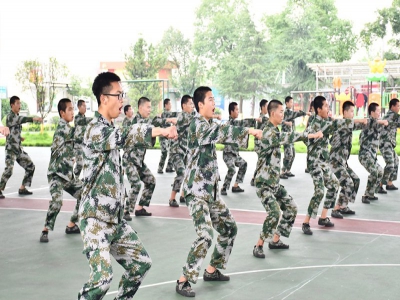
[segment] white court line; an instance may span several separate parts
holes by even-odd
[[[291,271],[309,269],[332,268],[346,268],[353,267],[351,268],[366,267],[400,267],[400,264],[349,264],[345,265],[318,265],[314,266],[292,267],[280,268],[270,269],[266,269],[247,271],[228,273],[226,275],[230,276],[259,273],[266,272]],[[168,281],[152,284],[141,286],[138,288],[146,288],[163,285],[169,284],[176,283],[176,279],[172,281]],[[118,294],[118,291],[113,291],[106,294],[107,295]],[[197,279],[201,280],[204,278],[200,277]]]

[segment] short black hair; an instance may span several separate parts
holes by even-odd
[[[237,105],[238,106],[239,105],[235,102],[233,102],[229,103],[228,111],[230,115],[235,109]]]
[[[318,114],[318,112],[317,108],[322,109],[322,107],[324,103],[325,100],[326,102],[326,98],[322,96],[316,96],[313,101],[314,102],[313,105],[315,113]]]
[[[268,103],[268,100],[264,99],[262,99],[259,104],[260,106],[260,111],[262,108],[263,107]]]
[[[204,105],[205,96],[207,92],[211,91],[213,90],[209,87],[205,86],[200,86],[194,91],[193,100],[197,112],[199,112],[199,102],[203,103]]]
[[[10,99],[10,106],[14,104],[15,104],[16,101],[21,99],[17,96],[12,96]]]
[[[275,99],[271,100],[268,104],[268,109],[267,107],[268,113],[271,117],[271,112],[276,110],[278,107],[283,105],[281,101]]]
[[[372,112],[375,112],[376,108],[379,107],[379,104],[375,103],[371,103],[372,104],[369,104],[368,108],[368,112],[369,116]]]
[[[72,103],[72,101],[70,99],[66,98],[61,98],[63,99],[59,100],[58,105],[58,111],[60,118],[61,116],[61,111],[66,112],[67,104],[68,103]]]
[[[311,112],[311,110],[314,106],[314,101],[313,99],[310,103],[309,112]]]
[[[121,81],[120,77],[114,73],[110,72],[101,72],[95,79],[92,86],[92,91],[95,96],[99,107],[101,104],[100,98],[102,94],[109,93],[112,88],[111,82],[117,82]]]
[[[342,108],[343,112],[349,110],[350,108],[355,106],[353,102],[351,101],[345,101],[342,106]]]
[[[289,101],[293,99],[291,96],[287,96],[285,99],[285,104],[289,102]]]
[[[170,99],[168,98],[164,99],[163,101],[164,109],[165,107],[170,101]]]
[[[78,99],[77,106],[78,107],[79,107],[86,102],[85,101],[85,100],[80,99],[79,101]]]
[[[399,101],[399,99],[395,98],[394,98],[390,100],[389,105],[389,109],[393,108],[392,107],[392,106],[396,106]]]
[[[126,116],[126,114],[129,109],[130,107],[131,109],[131,105],[127,104],[129,105],[125,105],[124,108],[124,113]]]
[[[192,97],[191,96],[186,94],[187,95],[182,96],[181,101],[181,107],[183,110],[183,104],[187,104]]]
[[[138,108],[142,105],[147,102],[151,102],[150,99],[147,98],[147,97],[141,96],[143,97],[139,98],[138,103]]]

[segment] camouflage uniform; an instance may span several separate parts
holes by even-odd
[[[159,139],[160,146],[161,150],[161,156],[159,164],[158,169],[159,172],[163,171],[166,159],[168,155],[168,153],[170,146],[170,141],[166,138],[160,136]],[[176,112],[165,111],[160,115],[162,119],[170,118],[174,118],[178,117]],[[173,166],[173,162],[170,155],[168,160],[167,167],[167,169],[172,169]],[[164,128],[168,126],[162,126]]]
[[[255,182],[257,189],[257,194],[260,199],[267,213],[260,236],[261,240],[271,239],[275,233],[280,236],[289,237],[293,225],[297,214],[297,206],[292,197],[288,194],[283,185],[278,184],[280,180],[281,158],[281,145],[292,143],[298,140],[307,138],[307,133],[287,132],[282,132],[269,121],[264,129],[260,145],[261,149],[259,158],[257,164],[257,173]],[[280,218],[280,212],[282,209],[282,218]]]
[[[196,112],[188,113],[183,111],[178,115],[177,122],[176,126],[178,134],[178,140],[171,140],[170,153],[170,159],[172,160],[176,173],[176,178],[175,176],[172,190],[178,192],[179,192],[183,181],[186,163],[186,155],[188,151],[187,144],[188,146],[188,129],[192,119],[196,116]]]
[[[348,165],[347,161],[350,156],[352,145],[353,130],[360,130],[364,128],[364,124],[356,123],[353,128],[349,127],[343,127],[338,131],[334,132],[330,139],[331,148],[330,151],[330,164],[332,170],[339,181],[341,188],[337,204],[342,207],[347,207],[349,202],[354,203],[356,198],[360,183],[360,179],[352,169]]]
[[[380,126],[380,139],[379,148],[384,159],[386,165],[384,169],[384,173],[382,179],[382,184],[387,185],[389,181],[393,181],[397,180],[398,169],[399,165],[399,159],[397,154],[394,149],[396,146],[396,140],[397,130],[400,126],[400,115],[396,113],[391,110],[389,110],[383,118],[384,120],[388,120],[389,123],[388,126]]]
[[[306,113],[302,111],[297,111],[297,112],[287,108],[286,109],[284,113],[284,121],[282,125],[282,132],[291,132],[295,131],[295,119],[306,115]],[[283,145],[284,149],[284,155],[282,172],[285,173],[290,171],[294,160],[295,158],[295,151],[294,144],[285,144]],[[292,123],[292,125],[286,125],[284,122],[293,122]]]
[[[262,122],[257,122],[256,125],[256,129],[263,130],[268,122],[269,120],[268,116],[261,113],[260,112],[260,117],[258,117],[262,119]],[[261,148],[260,146],[261,142],[260,140],[256,139],[254,139],[254,151],[255,151],[257,155],[257,159],[259,159],[259,155]],[[254,172],[253,177],[253,179],[255,179],[257,171],[257,168]]]
[[[156,183],[155,177],[144,162],[146,150],[146,145],[140,144],[134,146],[126,144],[124,147],[124,152],[122,162],[129,181],[131,185],[131,190],[128,196],[128,201],[126,207],[126,211],[134,211],[136,202],[141,186],[140,181],[144,182],[144,186],[140,200],[138,204],[141,206],[149,206]],[[125,121],[125,126],[131,127],[129,126],[136,124],[146,124],[158,127],[165,126],[165,120],[158,117],[151,119],[144,119],[138,112],[133,119],[129,121]],[[153,139],[153,144],[149,146],[152,146],[155,144],[155,139]]]
[[[21,134],[22,128],[21,124],[29,122],[33,122],[33,118],[20,116],[12,111],[7,115],[6,121],[6,125],[10,130],[10,134],[6,137],[5,156],[5,169],[2,175],[0,182],[0,191],[4,190],[7,183],[12,174],[15,161],[25,170],[25,174],[22,183],[23,186],[27,187],[31,187],[32,178],[35,170],[35,166],[32,161],[28,154],[24,151],[21,145]]]
[[[119,151],[124,145],[131,147],[138,145],[151,146],[151,125],[138,125],[117,129],[101,115],[96,111],[94,120],[88,124],[83,141],[83,157],[84,161],[83,174],[83,189],[79,212],[81,234],[84,245],[84,253],[88,260],[91,271],[89,280],[79,292],[78,299],[102,299],[109,288],[113,277],[110,253],[122,267],[126,270],[119,284],[117,299],[132,299],[151,266],[151,260],[148,254],[136,233],[123,218],[124,205],[123,201],[124,197],[123,176]]]
[[[54,134],[51,150],[51,155],[47,175],[50,186],[50,191],[52,198],[50,202],[45,222],[45,227],[50,230],[53,230],[56,218],[62,206],[63,198],[63,189],[72,196],[78,200],[70,220],[73,224],[78,222],[77,210],[78,210],[82,188],[82,182],[74,176],[73,169],[74,145],[74,129],[65,120],[61,118]]]
[[[379,164],[377,160],[377,154],[379,142],[379,125],[376,119],[370,117],[368,123],[367,127],[361,132],[359,140],[360,147],[359,154],[359,161],[370,174],[368,177],[367,185],[365,193],[366,196],[373,197],[375,193],[379,190],[380,184],[383,174],[383,169]]]
[[[235,144],[225,144],[223,151],[223,159],[228,168],[228,169],[223,185],[223,189],[229,189],[231,182],[236,170],[235,167],[239,168],[235,182],[238,183],[242,183],[246,173],[247,169],[247,163],[239,154],[239,147]],[[236,120],[229,116],[228,124],[230,125],[244,127],[255,127],[256,123],[255,119]]]
[[[240,146],[245,146],[248,139],[248,130],[245,128],[226,125],[219,125],[211,120],[208,121],[202,116],[193,119],[189,127],[188,144],[189,154],[183,185],[185,200],[193,220],[196,232],[198,236],[194,242],[188,255],[187,261],[183,269],[183,274],[191,283],[196,283],[202,263],[212,242],[213,236],[213,226],[219,234],[215,248],[211,258],[210,265],[216,268],[225,269],[228,260],[230,255],[237,232],[237,228],[236,223],[226,205],[219,195],[218,188],[218,182],[219,178],[217,157],[215,146],[216,143],[236,143]]]
[[[80,113],[79,113],[75,116],[74,121],[75,126],[74,141],[74,152],[75,156],[76,164],[75,163],[74,173],[77,178],[79,178],[83,165],[82,150],[82,146],[83,136],[86,129],[87,124],[93,119],[91,118],[86,117]]]
[[[324,188],[327,188],[326,198],[324,202],[323,209],[329,209],[335,203],[339,187],[339,181],[333,173],[330,167],[329,160],[329,151],[328,147],[329,139],[329,135],[336,130],[340,130],[345,127],[353,127],[353,120],[344,119],[331,121],[330,119],[324,119],[317,115],[307,129],[308,133],[315,133],[319,131],[323,132],[323,138],[317,139],[311,139],[308,141],[307,154],[307,167],[313,180],[314,188],[314,194],[310,201],[307,211],[307,215],[313,218],[317,215],[319,206],[324,196]]]

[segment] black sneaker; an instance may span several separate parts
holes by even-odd
[[[123,219],[125,219],[127,221],[132,221],[132,218],[129,212],[127,210],[124,214]]]
[[[384,187],[380,186],[378,192],[376,193],[383,194],[387,194],[387,191],[382,188]]]
[[[370,200],[368,199],[369,197],[364,195],[363,197],[362,195],[362,203],[369,204],[370,204]]]
[[[180,203],[186,203],[185,200],[185,198],[181,196],[180,197]]]
[[[182,282],[180,283],[178,279],[177,281],[176,288],[176,292],[181,295],[185,297],[195,297],[195,292],[196,291],[192,290],[190,283],[188,281]]]
[[[283,179],[288,179],[288,177],[284,174],[280,174],[280,178]]]
[[[169,206],[174,207],[179,207],[179,206],[178,202],[174,199],[170,200],[169,201]]]
[[[378,200],[378,197],[374,196],[368,196],[368,199],[371,200]]]
[[[302,226],[302,230],[304,234],[308,235],[312,235],[313,233],[310,227],[309,223],[303,223]]]
[[[285,244],[280,240],[279,240],[276,242],[270,241],[268,245],[269,249],[289,249],[289,245]]]
[[[295,175],[294,174],[290,172],[287,172],[284,174],[288,177],[295,177]]]
[[[25,188],[23,189],[19,189],[19,192],[18,190],[19,195],[32,195],[33,193],[29,191]]]
[[[171,173],[175,172],[175,170],[171,168],[167,168],[166,171],[167,173]]]
[[[239,187],[241,186],[236,186],[238,187],[232,187],[231,191],[233,192],[231,193],[240,193],[245,191]]]
[[[344,207],[346,208],[340,208],[339,211],[342,215],[345,214],[354,215],[355,213],[356,212],[352,210],[348,207]]]
[[[135,210],[135,216],[150,216],[153,214],[151,213],[146,211],[145,208],[143,208],[139,210]]]
[[[163,174],[164,173],[163,170],[158,170],[157,173],[159,174]]]
[[[227,195],[227,193],[226,188],[222,188],[221,191],[221,195]]]
[[[255,182],[254,178],[252,179],[251,180],[250,185],[253,186],[255,186]]]
[[[5,197],[2,193],[2,191],[0,191],[0,199],[4,199]]]
[[[309,171],[307,167],[305,170],[305,173],[309,173]]]
[[[40,241],[41,243],[45,243],[49,242],[48,235],[48,231],[42,231],[42,233],[40,237]]]
[[[253,252],[253,256],[259,258],[265,258],[265,255],[263,250],[263,246],[254,246]]]
[[[230,277],[222,274],[217,268],[215,271],[216,272],[211,273],[211,274],[204,270],[203,279],[205,281],[229,281],[230,279]]]
[[[331,217],[341,219],[343,219],[343,215],[341,213],[339,209],[337,210],[332,210],[331,215]]]
[[[70,227],[66,226],[65,233],[68,234],[78,234],[80,233],[80,229],[79,228],[76,224],[72,227]]]
[[[386,185],[386,190],[398,190],[398,187],[394,186],[394,184],[390,184],[392,185]]]
[[[318,222],[318,226],[319,225],[327,227],[334,227],[334,222],[333,224],[327,216],[326,218],[322,219],[324,218],[319,218]]]

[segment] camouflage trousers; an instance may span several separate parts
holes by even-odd
[[[337,204],[342,207],[347,207],[349,202],[354,203],[356,198],[357,193],[360,185],[360,180],[356,173],[346,164],[345,166],[341,164],[335,160],[331,160],[331,168],[339,182],[341,187]]]
[[[267,216],[263,224],[262,230],[259,237],[264,241],[267,239],[272,239],[273,235],[276,234],[280,236],[289,237],[297,214],[297,206],[295,202],[282,185],[278,185],[275,189],[269,188],[271,187],[257,189],[257,194],[261,201],[267,213]],[[280,219],[280,213],[282,210],[282,216]]]
[[[325,186],[327,190],[323,207],[324,209],[328,209],[332,207],[336,201],[337,196],[339,187],[339,181],[333,173],[328,163],[326,162],[318,162],[318,164],[314,163],[315,164],[308,164],[309,170],[313,181],[314,187],[314,193],[310,201],[307,211],[307,215],[313,218],[316,218],[318,211],[319,206],[324,196],[325,192]]]
[[[30,187],[31,185],[33,174],[34,176],[35,166],[32,161],[28,154],[22,150],[19,154],[12,151],[6,151],[5,162],[5,168],[0,181],[0,190],[4,190],[9,179],[12,175],[15,161],[25,170],[25,174],[22,183],[26,187]]]
[[[368,154],[359,154],[359,161],[361,164],[370,174],[368,178],[365,194],[367,196],[373,197],[375,193],[379,190],[380,183],[383,175],[383,170],[381,166],[379,164],[377,160],[377,157],[373,157],[372,155]]]
[[[383,175],[382,180],[382,184],[387,185],[389,181],[393,181],[397,180],[397,177],[399,165],[399,160],[398,156],[393,147],[391,143],[387,143],[381,147],[380,146],[381,153],[386,165],[385,166]]]
[[[75,162],[74,173],[77,179],[79,177],[83,167],[83,153],[82,146],[79,144],[74,144],[74,150]]]
[[[144,188],[143,188],[141,197],[138,205],[143,206],[149,206],[155,187],[156,183],[156,179],[147,166],[143,161],[142,166],[134,165],[136,169],[136,175],[133,171],[131,179],[127,173],[128,179],[131,183],[131,193],[138,195],[140,191],[141,185],[137,184],[132,185],[132,183],[138,182],[142,181],[144,184]],[[135,203],[129,203],[129,207],[134,207]]]
[[[123,220],[118,224],[112,224],[104,222],[94,218],[89,218],[80,220],[80,228],[84,246],[84,253],[89,261],[90,273],[89,280],[79,292],[78,299],[93,300],[102,299],[105,295],[110,287],[113,276],[113,272],[111,264],[111,254],[125,270],[119,283],[118,294],[115,299],[132,299],[149,270],[151,266],[152,261],[135,231]]]
[[[295,158],[295,151],[294,144],[286,144],[282,147],[284,147],[284,152],[283,165],[282,172],[285,173],[290,171]]]
[[[131,189],[129,190],[127,200],[125,206],[125,211],[133,212],[134,211],[138,196],[141,186],[140,177],[137,171],[137,167],[132,163],[126,163],[124,168],[129,184],[130,182]]]
[[[71,222],[76,223],[78,222],[78,212],[83,184],[80,180],[76,179],[72,181],[68,181],[62,178],[57,176],[53,176],[49,183],[50,185],[50,192],[52,199],[49,204],[49,206],[44,226],[50,230],[54,230],[55,221],[57,216],[61,209],[63,202],[63,190],[68,193],[77,200],[76,206],[70,219]]]
[[[191,283],[196,283],[198,278],[202,263],[212,243],[213,237],[213,228],[219,233],[215,247],[211,257],[210,265],[219,269],[225,269],[237,234],[237,226],[235,221],[229,210],[224,202],[214,189],[217,198],[212,202],[207,202],[200,198],[190,195],[185,197],[186,203],[193,220],[197,237],[193,243],[187,258],[187,262],[183,268],[183,274]]]
[[[247,169],[247,163],[239,154],[228,152],[223,152],[223,159],[226,164],[228,168],[228,170],[224,181],[223,188],[228,189],[229,189],[232,179],[236,171],[235,167],[239,168],[236,178],[236,183],[243,183],[243,180],[245,176]]]
[[[165,138],[161,137],[159,139],[161,151],[161,156],[158,168],[158,171],[163,171],[168,154],[169,150],[169,140]],[[167,164],[167,169],[172,169],[173,164],[172,159],[170,154]]]
[[[169,155],[173,163],[173,166],[176,172],[176,177],[174,178],[174,182],[172,186],[172,190],[178,192],[179,192],[183,181],[185,169],[185,164],[183,155],[178,153],[174,153]]]

